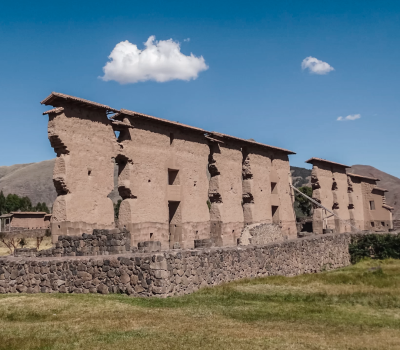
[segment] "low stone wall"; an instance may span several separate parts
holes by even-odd
[[[0,237],[1,239],[20,238],[38,238],[46,236],[50,237],[51,233],[49,229],[21,229],[23,230],[2,231],[0,233]]]
[[[130,251],[131,234],[126,230],[115,229],[109,230],[94,229],[92,234],[87,234],[85,233],[80,236],[58,236],[58,240],[53,248],[42,250],[37,252],[37,257],[52,257],[75,256],[90,256],[116,254],[123,254]]]
[[[187,294],[206,286],[211,286],[244,278],[278,275],[291,276],[307,273],[313,273],[342,267],[351,264],[348,248],[352,234],[339,234],[310,237],[259,246],[253,246],[201,249],[203,250],[180,250],[156,253],[140,253],[103,257],[25,258],[11,257],[0,259],[0,293],[10,293],[25,292],[29,293],[48,292],[75,293],[124,293],[136,296],[167,296]]]
[[[255,224],[247,225],[243,230],[239,239],[239,245],[263,245],[274,242],[279,242],[285,240],[286,237],[283,237],[280,226],[276,224],[270,224],[264,223],[262,224]]]

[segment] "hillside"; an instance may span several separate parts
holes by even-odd
[[[292,166],[290,167],[291,171],[292,179],[293,186],[298,187],[307,186],[311,186],[311,170],[303,168]]]
[[[10,193],[14,193],[20,196],[28,196],[34,205],[38,202],[45,202],[50,209],[57,195],[52,180],[55,159],[35,163],[23,164],[18,164],[10,166],[0,166],[0,191],[3,191],[5,195]],[[116,167],[114,176],[115,180],[115,187],[109,196],[115,203],[119,198],[117,187],[117,169]]]
[[[0,188],[5,194],[14,193],[23,196],[29,196],[34,204],[38,202],[45,202],[50,209],[56,197],[56,193],[52,181],[52,175],[54,164],[54,159],[36,163],[22,164],[18,164],[10,166],[0,166]],[[389,190],[386,196],[387,200],[387,204],[395,208],[394,215],[394,219],[400,219],[400,179],[379,170],[371,166],[361,165],[354,165],[349,171],[362,175],[380,178],[379,186]],[[293,185],[297,187],[306,186],[310,186],[311,170],[292,166],[291,170],[293,181]],[[109,197],[115,202],[120,198],[117,189],[117,167],[115,167],[115,189],[110,193]]]

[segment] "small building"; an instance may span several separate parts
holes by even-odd
[[[305,162],[313,165],[311,176],[311,181],[313,192],[313,199],[320,203],[324,207],[332,211],[336,216],[333,215],[324,209],[315,205],[313,213],[313,232],[318,233],[322,233],[326,230],[331,230],[337,233],[349,232],[358,230],[383,231],[388,231],[393,228],[392,217],[392,212],[393,208],[387,205],[385,201],[385,193],[387,190],[376,186],[379,179],[350,173],[346,171],[350,167],[346,165],[318,158],[311,158]]]
[[[0,216],[0,231],[16,231],[34,229],[45,229],[50,228],[50,221],[52,215],[45,212],[12,212],[8,214],[4,214]]]

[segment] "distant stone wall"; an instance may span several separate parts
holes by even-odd
[[[4,231],[0,232],[0,238],[7,238],[5,239],[14,238],[34,238],[47,236],[51,237],[51,233],[49,229],[24,229],[20,230]]]
[[[339,268],[351,264],[348,248],[352,234],[339,234],[311,237],[258,246],[215,248],[196,250],[180,250],[156,253],[139,253],[105,257],[93,257],[33,258],[0,258],[0,293],[35,293],[44,292],[79,293],[124,293],[135,296],[167,296],[188,294],[203,287],[215,285],[244,278],[278,275],[291,276]]]
[[[243,230],[240,238],[239,239],[239,245],[264,245],[269,243],[282,241],[288,238],[284,237],[281,231],[281,227],[276,224],[269,224],[265,223],[263,224],[255,224],[247,225]]]
[[[396,231],[400,231],[400,220],[393,220],[393,229]]]
[[[53,248],[50,248],[46,250],[37,251],[37,257],[52,257],[75,256],[93,256],[98,255],[121,254],[130,252],[130,246],[131,236],[129,232],[125,230],[114,229],[112,230],[105,230],[95,229],[92,234],[82,234],[82,236],[58,236],[58,240]]]

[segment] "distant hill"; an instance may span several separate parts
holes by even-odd
[[[311,188],[311,170],[303,168],[292,166],[289,168],[291,169],[292,181],[294,187],[310,186]]]
[[[20,196],[27,196],[31,198],[33,204],[40,202],[45,202],[50,209],[57,195],[53,185],[52,178],[55,159],[35,163],[23,164],[18,164],[10,166],[0,166],[0,188],[5,194],[14,193]],[[390,191],[386,194],[387,204],[395,208],[394,215],[394,219],[400,219],[400,179],[379,170],[371,166],[361,165],[354,165],[349,171],[360,175],[376,177],[380,179],[379,186],[387,189]],[[311,170],[292,166],[291,170],[294,187],[310,186],[311,174]],[[117,188],[117,167],[115,167],[114,186],[114,190],[110,193],[109,197],[115,202],[120,199]]]
[[[3,191],[5,195],[10,193],[14,193],[20,196],[28,196],[34,205],[39,202],[45,202],[50,209],[57,195],[52,181],[55,159],[35,163],[19,164],[8,166],[0,166],[0,191]],[[115,167],[114,179],[115,179],[114,189],[109,196],[115,203],[119,199],[120,199],[117,188],[117,175],[118,171]]]

